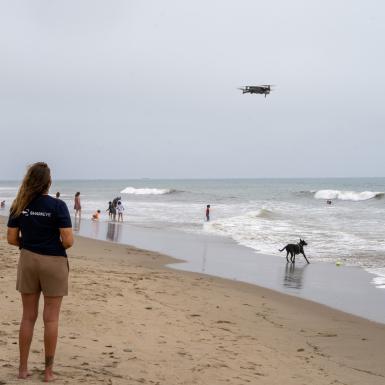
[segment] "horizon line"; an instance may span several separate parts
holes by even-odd
[[[192,177],[188,178],[170,177],[140,177],[132,178],[134,177],[120,178],[56,178],[52,181],[121,181],[136,180],[134,181],[147,180],[259,180],[267,180],[272,179],[276,180],[281,179],[285,180],[292,179],[376,179],[385,178],[385,176],[320,176],[316,177],[310,176],[292,176],[288,177]],[[0,182],[20,182],[22,178],[20,179],[0,179]]]

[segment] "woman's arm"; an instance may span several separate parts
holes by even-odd
[[[8,227],[7,232],[7,240],[9,244],[16,246],[20,246],[20,232],[19,228]]]
[[[73,245],[74,241],[72,228],[68,227],[70,228],[61,228],[59,229],[60,233],[60,235],[63,247],[66,249],[70,248]]]

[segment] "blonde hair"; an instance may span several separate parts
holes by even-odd
[[[31,201],[40,195],[44,193],[48,192],[49,188],[51,184],[51,175],[50,170],[47,164],[43,162],[38,162],[29,166],[26,174],[21,184],[16,197],[11,206],[10,211],[11,216],[16,217],[20,215],[22,211],[26,208]]]

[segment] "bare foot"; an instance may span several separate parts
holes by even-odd
[[[50,382],[54,380],[55,378],[54,376],[51,368],[46,368],[44,378],[44,382]]]
[[[31,376],[31,373],[27,370],[19,370],[18,379],[25,379],[30,376]]]

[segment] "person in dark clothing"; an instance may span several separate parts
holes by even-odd
[[[112,201],[109,201],[108,203],[108,207],[106,211],[108,211],[109,215],[109,219],[113,219],[113,212],[114,210],[116,215],[116,211],[113,206]]]
[[[206,208],[206,220],[207,222],[210,221],[210,205],[207,205]]]
[[[54,198],[48,195],[51,184],[50,169],[46,163],[39,162],[30,166],[23,180],[18,193],[12,204],[8,221],[7,240],[9,244],[19,247],[20,255],[18,263],[16,288],[21,293],[23,312],[19,333],[19,349],[20,357],[18,378],[25,379],[30,375],[28,371],[28,358],[38,311],[41,292],[44,296],[44,308],[43,312],[44,330],[45,364],[44,380],[48,382],[53,380],[53,366],[58,334],[59,314],[63,296],[68,295],[68,276],[69,270],[66,250],[73,245],[73,237],[71,219],[67,206],[62,200]]]

